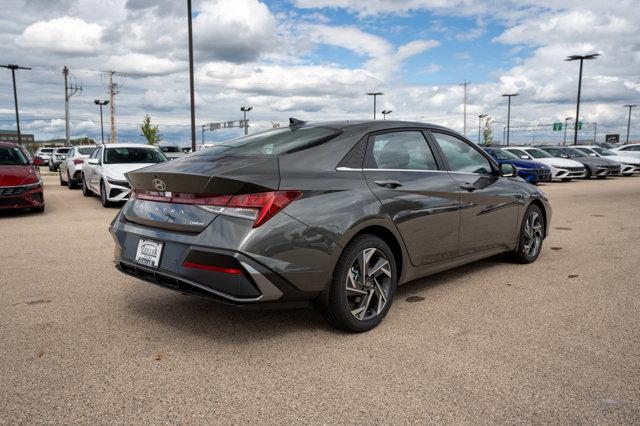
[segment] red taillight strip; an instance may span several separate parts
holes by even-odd
[[[233,268],[226,268],[217,266],[207,265],[190,262],[185,261],[182,265],[184,267],[203,270],[218,272],[237,275],[242,274],[242,270]]]

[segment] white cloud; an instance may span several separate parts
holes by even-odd
[[[93,55],[98,53],[101,46],[100,40],[102,35],[103,27],[94,23],[89,23],[79,18],[64,16],[66,17],[57,18],[46,21],[40,21],[32,24],[26,27],[21,35],[16,38],[16,42],[22,47],[27,48],[33,48],[49,52],[72,55]]]
[[[183,62],[157,57],[152,55],[136,53],[129,53],[124,55],[114,55],[107,61],[106,68],[111,69],[118,70],[118,72],[136,75],[144,75],[148,76],[165,75],[177,72],[178,71],[187,69],[187,64]]]

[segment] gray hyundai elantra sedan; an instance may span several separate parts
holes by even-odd
[[[546,196],[536,187],[517,177],[516,170],[509,164],[500,165],[458,133],[436,125],[396,121],[335,122],[311,124],[291,118],[289,127],[274,129],[222,143],[170,162],[154,165],[126,174],[134,191],[111,225],[110,231],[116,243],[115,264],[122,272],[163,287],[242,307],[274,305],[316,305],[334,326],[359,333],[377,326],[390,309],[397,286],[427,275],[504,252],[519,263],[531,263],[538,257],[549,226],[551,210]]]

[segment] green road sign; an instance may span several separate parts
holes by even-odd
[[[561,131],[562,129],[562,123],[553,123],[553,131]]]
[[[578,124],[578,130],[581,130],[583,126],[583,122],[581,121],[579,121]]]

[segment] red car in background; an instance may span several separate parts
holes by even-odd
[[[23,147],[12,143],[4,143],[0,142],[0,210],[11,209],[21,209],[28,208],[34,212],[44,212],[43,184],[37,167],[43,161],[39,159],[32,160],[31,157]]]

